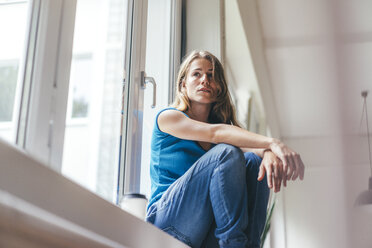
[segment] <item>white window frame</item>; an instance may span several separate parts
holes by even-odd
[[[132,55],[133,59],[130,66],[127,70],[131,76],[127,80],[125,91],[126,93],[125,98],[127,101],[125,113],[128,113],[124,118],[125,122],[122,131],[124,139],[121,154],[125,157],[121,161],[120,171],[119,190],[118,202],[120,203],[125,195],[134,195],[141,196],[141,168],[142,138],[143,120],[140,114],[144,112],[144,89],[141,84],[141,71],[146,76],[153,76],[151,75],[146,75],[145,69],[146,49],[146,38],[147,12],[148,4],[147,0],[136,0],[133,9],[133,32],[131,41],[127,41],[127,45],[132,47]],[[174,95],[173,92],[176,74],[180,63],[181,45],[181,24],[182,0],[169,0],[170,21],[169,31],[170,37],[169,58],[167,66],[169,67],[169,82],[168,103],[172,103]],[[152,87],[148,87],[152,91]]]
[[[132,60],[126,62],[127,68],[125,69],[124,82],[124,121],[122,131],[122,145],[120,167],[119,191],[118,202],[120,202],[123,195],[128,192],[135,193],[139,184],[140,175],[136,168],[141,162],[142,119],[139,115],[140,111],[143,111],[143,91],[141,88],[141,71],[145,71],[146,39],[147,11],[147,0],[130,0],[129,9],[133,9],[128,14],[128,26],[132,32],[127,38],[126,57]]]
[[[31,17],[38,19],[35,21],[31,21],[30,31],[34,38],[28,41],[29,46],[25,65],[24,74],[25,85],[24,87],[23,102],[19,119],[19,126],[17,134],[17,144],[23,148],[30,154],[34,156],[57,171],[61,171],[61,166],[63,147],[64,130],[67,106],[67,101],[73,37],[76,6],[76,0],[32,0]],[[25,87],[31,87],[27,91]]]

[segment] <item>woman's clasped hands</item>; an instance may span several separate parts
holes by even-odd
[[[282,184],[286,187],[289,180],[295,180],[299,177],[302,181],[304,177],[304,165],[301,159],[300,155],[278,140],[274,140],[270,145],[270,149],[266,149],[263,154],[263,157],[258,176],[259,181],[263,180],[266,172],[267,182],[268,186],[274,190],[274,192],[279,192]]]

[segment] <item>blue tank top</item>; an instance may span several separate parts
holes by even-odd
[[[161,112],[171,109],[178,110],[174,108],[167,108],[162,110],[156,115],[154,127],[152,135],[151,148],[150,173],[151,183],[151,196],[149,201],[148,208],[154,203],[159,200],[168,187],[186,172],[200,157],[207,152],[196,142],[191,140],[183,140],[161,131],[158,125],[158,117]],[[180,112],[188,117],[186,113]]]

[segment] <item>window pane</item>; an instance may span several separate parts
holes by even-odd
[[[124,68],[125,38],[127,7],[127,0],[78,0],[77,5],[73,50],[73,55],[71,67],[70,84],[63,156],[62,173],[108,200],[116,201],[116,193],[119,158],[120,125],[121,119],[122,76]]]
[[[72,83],[72,105],[71,118],[81,118],[88,117],[88,109],[91,96],[90,84],[92,81],[91,73],[92,69],[92,53],[76,55],[74,55],[71,70],[70,82]]]
[[[8,1],[0,0],[0,32],[1,36],[0,41],[0,137],[1,137],[11,142],[15,142],[15,134],[17,126],[16,120],[18,111],[19,110],[14,107],[19,105],[18,102],[20,99],[16,98],[17,94],[17,89],[21,89],[17,83],[21,83],[19,79],[19,68],[22,61],[23,51],[25,46],[26,34],[26,28],[28,21],[28,13],[29,1]]]

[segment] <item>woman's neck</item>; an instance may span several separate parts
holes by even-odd
[[[211,105],[203,104],[192,104],[191,102],[190,107],[190,109],[186,111],[186,114],[192,119],[203,122],[208,122],[209,115],[211,107]]]

